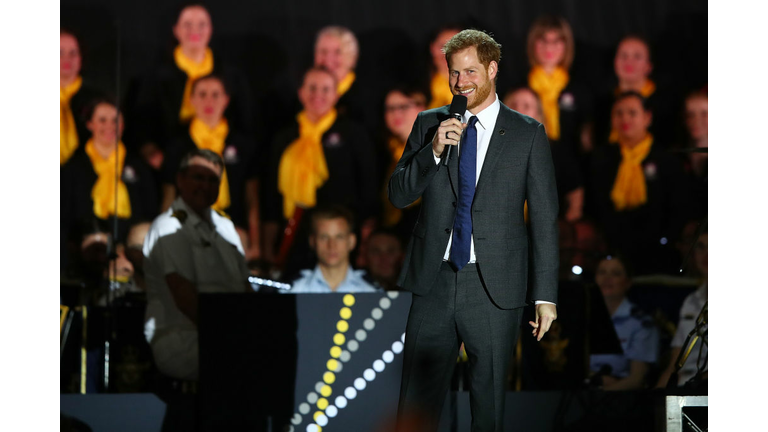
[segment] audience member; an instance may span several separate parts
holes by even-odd
[[[152,219],[157,213],[158,203],[156,191],[151,172],[148,166],[128,152],[121,140],[123,129],[122,114],[118,123],[118,111],[112,102],[105,99],[96,99],[90,104],[86,116],[86,126],[93,136],[84,144],[84,151],[76,153],[61,170],[60,198],[62,205],[60,212],[60,218],[62,241],[66,241],[70,231],[79,220],[94,216],[103,221],[117,216],[118,224],[117,242],[123,242],[128,228],[133,221]],[[62,256],[62,268],[68,257]]]
[[[674,132],[674,105],[668,96],[668,92],[660,90],[650,76],[653,69],[650,46],[644,38],[636,35],[630,35],[625,37],[619,42],[614,59],[614,70],[616,78],[612,88],[604,90],[595,105],[595,122],[593,142],[599,144],[606,142],[613,143],[618,142],[618,131],[612,127],[610,114],[612,105],[616,97],[625,92],[633,91],[640,94],[647,102],[647,106],[653,115],[654,121],[650,128],[651,133],[659,137],[670,137]]]
[[[584,200],[584,189],[582,176],[578,161],[572,150],[572,147],[560,140],[549,139],[555,172],[561,216],[568,222],[574,222],[582,218]],[[544,122],[543,112],[540,100],[535,92],[525,86],[508,92],[503,101],[505,105],[522,114],[529,116],[542,123]]]
[[[570,25],[563,17],[542,16],[533,23],[528,33],[527,52],[531,69],[528,76],[528,86],[540,97],[544,118],[544,123],[548,138],[573,145],[580,142],[581,129],[587,121],[592,109],[591,93],[570,78],[569,70],[574,59],[575,51],[574,40]]]
[[[419,112],[423,111],[426,106],[426,95],[420,90],[404,86],[398,86],[390,90],[386,96],[384,106],[385,113],[384,118],[388,135],[385,149],[379,158],[380,164],[380,170],[384,173],[381,185],[381,197],[382,207],[380,225],[384,227],[392,227],[405,238],[410,235],[419,213],[420,199],[405,209],[397,209],[390,203],[387,193],[387,185],[390,177],[405,148],[406,142]]]
[[[669,364],[660,377],[656,387],[667,387],[669,379],[675,371],[678,357],[685,344],[687,336],[696,327],[698,318],[708,300],[708,231],[705,227],[694,248],[694,265],[699,271],[703,278],[703,282],[696,291],[687,296],[681,307],[677,329],[671,344],[671,349]],[[682,386],[698,375],[700,365],[702,374],[697,377],[706,379],[708,375],[708,342],[700,338],[677,375],[677,386]],[[702,329],[702,334],[707,334],[708,327],[706,323]]]
[[[157,170],[161,167],[165,149],[170,140],[184,131],[196,113],[191,100],[193,83],[199,78],[214,73],[225,78],[229,87],[231,100],[225,114],[231,129],[250,133],[250,126],[253,120],[250,87],[244,74],[238,69],[220,59],[209,46],[213,29],[211,18],[206,8],[198,3],[182,7],[172,33],[178,42],[172,57],[150,75],[142,86],[141,93],[131,114],[137,127],[135,139],[144,158]]]
[[[365,250],[367,267],[366,279],[373,285],[378,288],[386,290],[399,290],[396,284],[404,259],[404,247],[402,239],[395,231],[384,229],[378,229],[369,236]]]
[[[363,279],[363,271],[353,270],[350,260],[350,253],[355,247],[357,238],[353,231],[353,218],[350,212],[342,207],[336,207],[318,208],[313,211],[311,217],[311,233],[309,237],[309,245],[317,256],[317,264],[313,270],[302,270],[300,278],[292,283],[292,287],[289,293],[329,293],[333,292],[344,293],[373,292],[377,290]]]
[[[430,82],[431,100],[428,109],[435,108],[451,104],[453,97],[449,83],[449,74],[447,62],[443,50],[444,44],[463,29],[455,25],[448,25],[440,28],[430,43],[431,65],[432,77]],[[410,123],[409,128],[414,124]]]
[[[655,137],[647,131],[652,117],[640,95],[634,91],[620,94],[614,104],[612,114],[613,125],[618,132],[618,145],[605,145],[597,149],[593,157],[591,171],[591,198],[595,214],[605,233],[609,247],[622,253],[634,264],[639,274],[675,272],[678,264],[677,255],[672,246],[686,219],[687,204],[685,180],[678,160],[668,154],[656,144]]]
[[[704,149],[708,148],[708,96],[706,92],[696,91],[688,95],[685,101],[685,123],[688,139],[685,148],[689,150]],[[692,217],[699,219],[705,217],[708,213],[708,153],[692,152],[686,154],[684,161],[684,169],[687,175],[691,188],[690,192],[692,200]]]
[[[77,149],[81,149],[89,134],[83,119],[85,110],[89,102],[96,98],[101,93],[87,83],[80,74],[82,58],[78,39],[70,32],[66,30],[60,30],[60,165],[64,165],[73,155]]]
[[[643,388],[647,385],[646,380],[653,364],[657,363],[659,350],[659,332],[651,319],[625,297],[631,285],[631,277],[626,261],[618,256],[608,256],[599,263],[596,274],[596,282],[602,294],[623,350],[623,354],[591,354],[590,359],[590,370],[592,374],[601,374],[601,387],[606,390],[630,390]]]
[[[361,126],[338,113],[334,106],[337,99],[335,76],[326,69],[316,67],[307,71],[298,93],[303,109],[297,116],[295,124],[277,134],[272,147],[272,162],[265,194],[267,194],[264,211],[265,227],[263,251],[267,260],[274,261],[277,256],[278,233],[282,222],[300,219],[302,211],[320,205],[342,205],[353,210],[356,215],[364,220],[363,238],[373,227],[377,193],[374,150],[366,132]],[[301,237],[308,235],[308,225],[303,222],[289,258],[294,261],[287,264],[287,272],[307,267],[312,260]]]
[[[254,169],[255,165],[256,143],[251,137],[230,129],[229,123],[224,114],[230,99],[224,79],[216,75],[208,75],[193,82],[190,102],[194,110],[194,114],[187,129],[168,145],[163,180],[163,211],[168,208],[176,197],[175,180],[176,170],[183,155],[196,148],[210,150],[222,157],[225,163],[217,201],[213,206],[214,210],[227,213],[236,226],[248,227],[249,243],[254,246],[249,252],[258,256],[259,232],[259,211],[258,180]]]
[[[143,249],[148,301],[145,325],[145,334],[151,346],[156,366],[164,374],[174,379],[193,380],[198,379],[198,337],[197,333],[198,293],[233,292],[251,292],[247,278],[249,273],[244,260],[244,251],[232,222],[212,209],[218,195],[224,163],[220,156],[210,150],[198,149],[190,152],[183,158],[177,176],[178,196],[169,209],[155,219],[146,237]]]

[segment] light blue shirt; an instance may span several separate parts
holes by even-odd
[[[658,359],[659,345],[659,333],[651,318],[643,314],[626,297],[612,317],[613,324],[622,347],[624,354],[595,354],[590,356],[590,369],[595,372],[599,371],[603,365],[609,365],[612,369],[610,375],[620,378],[628,376],[630,371],[630,364],[632,360],[650,363],[656,363]]]
[[[353,270],[351,266],[349,267],[345,278],[335,291],[332,291],[329,285],[324,278],[318,264],[313,271],[308,269],[301,271],[301,277],[294,282],[291,289],[283,292],[288,293],[348,293],[377,292],[378,290],[363,279],[364,270]]]

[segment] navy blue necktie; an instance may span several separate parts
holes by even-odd
[[[471,208],[475,192],[476,182],[477,142],[476,116],[471,116],[460,144],[458,192],[458,202],[456,215],[453,228],[453,237],[450,255],[450,261],[457,270],[461,270],[470,260],[472,227]]]

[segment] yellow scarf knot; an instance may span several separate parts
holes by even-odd
[[[541,100],[543,113],[545,118],[545,127],[547,134],[550,139],[556,140],[560,138],[559,104],[558,101],[560,94],[569,82],[569,74],[563,67],[557,67],[550,75],[540,66],[534,66],[531,70],[528,78],[530,88],[537,93]]]
[[[191,122],[189,131],[191,139],[199,149],[207,149],[223,157],[223,153],[225,146],[225,142],[229,131],[227,119],[222,119],[215,128],[212,129],[202,121],[197,118],[193,118]],[[231,200],[227,174],[225,167],[222,172],[218,197],[212,208],[217,211],[222,211],[231,205]]]
[[[113,151],[107,159],[103,158],[98,152],[92,139],[85,144],[85,152],[89,156],[92,166],[98,177],[92,189],[91,196],[94,204],[93,211],[96,216],[103,219],[115,214],[120,218],[131,218],[131,206],[127,188],[121,177],[124,166],[126,154],[126,149],[123,143],[119,141],[117,151]],[[116,188],[117,190],[117,209],[114,208]],[[118,172],[114,172],[116,168],[115,158],[117,158]],[[114,186],[117,180],[117,188]]]
[[[621,150],[622,160],[611,193],[611,198],[617,211],[629,210],[641,206],[647,202],[647,194],[646,181],[641,163],[647,156],[651,149],[653,141],[653,135],[649,134],[638,144],[632,148],[625,146],[621,146]]]
[[[450,89],[450,85],[447,75],[437,73],[433,75],[431,82],[431,93],[432,97],[431,102],[428,108],[429,109],[440,107],[446,105],[451,104],[453,98],[453,94]]]
[[[185,72],[188,78],[185,87],[179,117],[182,122],[190,120],[194,115],[194,109],[190,102],[192,86],[195,80],[209,74],[213,71],[214,66],[212,50],[210,48],[206,48],[204,57],[202,62],[198,63],[184,55],[182,51],[181,46],[177,46],[174,52],[174,58],[176,66],[181,70]]]
[[[333,109],[315,123],[311,122],[304,111],[300,112],[297,117],[299,125],[299,137],[288,146],[281,156],[278,174],[278,188],[284,198],[284,216],[288,218],[292,217],[297,206],[311,208],[316,205],[316,192],[329,177],[328,169],[321,142],[322,136],[335,123],[337,116],[337,110]]]
[[[78,146],[78,138],[74,116],[70,106],[70,102],[73,96],[78,92],[82,85],[82,77],[78,76],[71,84],[60,88],[60,166],[68,161]]]

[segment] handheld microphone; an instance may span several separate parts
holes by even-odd
[[[456,119],[460,122],[462,121],[462,116],[467,108],[467,97],[462,95],[454,95],[452,102],[449,108],[449,112],[452,117]],[[446,155],[443,162],[444,166],[447,166],[449,162],[451,152],[451,148],[454,147],[450,145],[445,149]]]

